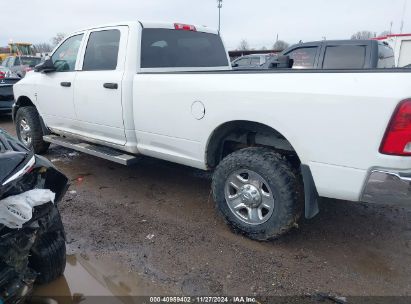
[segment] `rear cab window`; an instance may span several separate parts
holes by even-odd
[[[146,69],[189,70],[202,70],[205,68],[212,68],[219,69],[224,68],[228,69],[230,66],[225,48],[219,35],[210,33],[193,31],[180,30],[157,28],[145,28],[142,30],[141,53],[141,68]]]

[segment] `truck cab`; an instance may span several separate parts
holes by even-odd
[[[73,33],[67,37],[56,47],[49,60],[50,68],[38,73],[31,73],[30,77],[22,82],[21,88],[29,87],[34,89],[26,94],[30,101],[36,101],[36,106],[48,128],[51,132],[62,135],[73,134],[88,141],[106,144],[112,147],[134,153],[138,153],[134,131],[135,125],[130,112],[133,108],[133,81],[136,73],[159,72],[231,70],[227,53],[220,37],[217,32],[206,27],[187,25],[176,23],[152,23],[134,21],[93,27]]]
[[[387,68],[391,68],[395,67],[394,52],[388,43],[372,40],[335,40],[333,41],[322,41],[303,43],[295,45],[282,52],[283,55],[287,55],[294,60],[293,68],[298,69],[364,69]]]

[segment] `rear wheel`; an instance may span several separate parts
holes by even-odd
[[[255,240],[267,240],[277,238],[291,229],[301,216],[303,204],[302,195],[302,184],[301,179],[292,166],[279,154],[265,148],[248,148],[233,153],[225,158],[219,165],[214,173],[212,185],[214,199],[218,208],[226,220],[234,229]]]
[[[25,146],[33,151],[38,154],[43,154],[49,149],[50,143],[43,141],[43,130],[41,124],[40,117],[35,107],[30,106],[18,109],[15,120],[16,128],[17,135],[19,139]]]

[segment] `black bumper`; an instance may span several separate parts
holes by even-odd
[[[11,78],[7,78],[5,79],[1,79],[0,82],[0,113],[11,113],[14,102],[13,85],[19,81],[20,79]]]
[[[11,100],[7,101],[0,101],[0,114],[7,114],[12,113],[12,109],[14,102],[14,100]]]

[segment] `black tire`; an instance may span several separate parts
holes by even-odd
[[[29,267],[38,273],[37,274],[36,283],[41,284],[47,284],[63,275],[66,264],[66,249],[64,237],[62,232],[55,231],[51,233],[45,233],[38,238],[29,258]]]
[[[29,106],[27,107],[23,107],[18,109],[15,120],[16,130],[17,136],[22,143],[28,148],[35,152],[37,154],[42,154],[46,153],[50,145],[50,143],[43,141],[43,129],[41,124],[40,117],[35,107]],[[23,119],[30,126],[31,144],[25,144],[21,133],[20,126]]]
[[[213,196],[216,203],[216,206],[226,220],[236,232],[240,232],[252,239],[259,240],[268,240],[275,239],[287,232],[295,226],[301,215],[303,208],[303,194],[301,177],[286,159],[279,154],[269,149],[263,148],[247,148],[233,153],[223,159],[214,172],[212,183]],[[252,171],[260,175],[267,182],[274,200],[274,205],[272,214],[266,222],[256,225],[249,224],[239,219],[229,207],[225,195],[225,188],[226,182],[230,175],[238,170],[243,170],[243,169]]]

